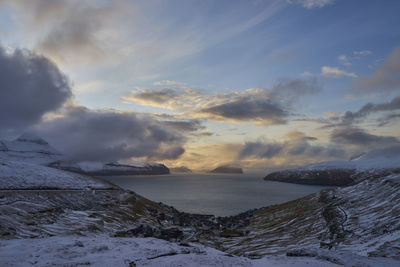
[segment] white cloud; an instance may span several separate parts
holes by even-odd
[[[368,50],[361,50],[357,51],[353,51],[352,55],[348,56],[345,54],[338,56],[338,59],[341,65],[347,66],[351,66],[355,60],[360,60],[362,56],[363,57],[368,55],[372,54],[372,51]]]
[[[302,77],[311,77],[314,75],[310,72],[306,71],[302,73],[299,75]]]
[[[323,75],[327,77],[336,78],[341,76],[345,76],[355,78],[359,77],[353,72],[348,72],[335,67],[323,66],[321,70]]]
[[[355,55],[359,55],[363,56],[372,54],[372,51],[368,50],[362,50],[360,51],[354,51],[353,54]]]
[[[314,8],[321,8],[327,5],[335,3],[334,2],[334,0],[286,0],[290,3],[294,3],[302,5],[304,7],[309,9]]]
[[[346,66],[350,66],[353,64],[350,62],[351,60],[352,59],[347,56],[343,54],[344,55],[340,55],[338,58],[338,59],[342,65]]]
[[[155,86],[177,86],[184,85],[184,83],[178,81],[166,80],[161,80],[163,81],[159,81],[153,82],[154,87]]]

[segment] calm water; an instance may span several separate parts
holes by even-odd
[[[101,177],[126,189],[129,189],[151,200],[164,203],[173,206],[179,210],[192,213],[205,214],[212,214],[220,216],[234,215],[247,210],[285,202],[291,200],[319,191],[328,187],[319,186],[301,185],[269,181],[264,181],[261,175],[244,174],[240,175],[236,174],[170,174],[172,175],[132,176],[119,176]]]

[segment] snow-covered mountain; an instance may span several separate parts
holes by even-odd
[[[110,189],[115,188],[115,186],[106,182],[90,177],[69,172],[67,172],[44,166],[37,164],[28,163],[20,161],[7,161],[3,159],[0,163],[0,190],[36,190],[40,189],[45,190],[73,190]]]
[[[47,164],[62,159],[62,154],[51,146],[44,140],[32,134],[24,134],[15,140],[11,141],[0,141],[0,161],[4,160],[9,161],[11,160],[16,161],[21,161],[39,164]]]
[[[264,179],[267,180],[293,183],[304,184],[324,185],[341,186],[349,185],[358,182],[362,179],[363,175],[359,175],[366,172],[379,172],[383,170],[400,170],[400,154],[395,154],[369,153],[348,161],[332,161],[316,163],[293,169],[274,172],[267,175]]]

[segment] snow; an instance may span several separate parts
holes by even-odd
[[[356,159],[347,161],[342,160],[322,162],[308,165],[295,169],[297,171],[323,170],[334,169],[354,169],[358,171],[363,171],[373,169],[377,169],[377,170],[381,169],[400,168],[400,155],[382,156],[373,156],[367,154]]]
[[[254,260],[243,257],[233,256],[206,246],[192,243],[180,244],[152,238],[117,238],[104,235],[97,235],[92,237],[72,236],[60,236],[28,240],[24,239],[4,240],[0,241],[0,266],[79,266],[83,265],[98,266],[128,266],[131,262],[139,266],[252,266],[256,267],[283,266],[315,267],[319,266],[324,267],[339,266],[333,263],[313,258],[302,257],[297,259],[284,256],[270,256]]]
[[[35,164],[18,161],[6,161],[3,159],[0,163],[0,189],[26,189],[70,189],[108,189],[111,187],[108,183],[98,180],[96,180],[90,177],[63,171]]]
[[[0,161],[11,160],[18,161],[16,160],[27,162],[39,164],[47,164],[61,159],[62,155],[61,153],[49,145],[47,142],[40,138],[32,135],[27,135],[25,134],[13,141],[0,141]]]

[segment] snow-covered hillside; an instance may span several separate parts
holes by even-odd
[[[30,134],[24,134],[15,140],[11,141],[0,141],[0,161],[21,161],[39,164],[46,164],[62,159],[62,154],[58,151],[52,147],[44,140],[34,135]]]
[[[292,258],[277,256],[254,260],[243,257],[236,257],[203,245],[191,243],[180,244],[152,238],[112,238],[102,235],[88,237],[73,236],[67,237],[55,237],[36,239],[32,239],[27,242],[19,240],[0,241],[0,266],[87,266],[152,266],[156,267],[165,266],[213,266],[217,267],[224,266],[251,266],[265,267],[276,266],[321,267],[340,266],[329,262],[311,258]]]
[[[114,188],[115,186],[103,181],[90,177],[69,172],[62,171],[55,169],[43,166],[37,164],[27,163],[20,161],[7,161],[3,159],[0,163],[0,190],[7,190],[48,189],[68,190],[97,189],[107,189]]]

